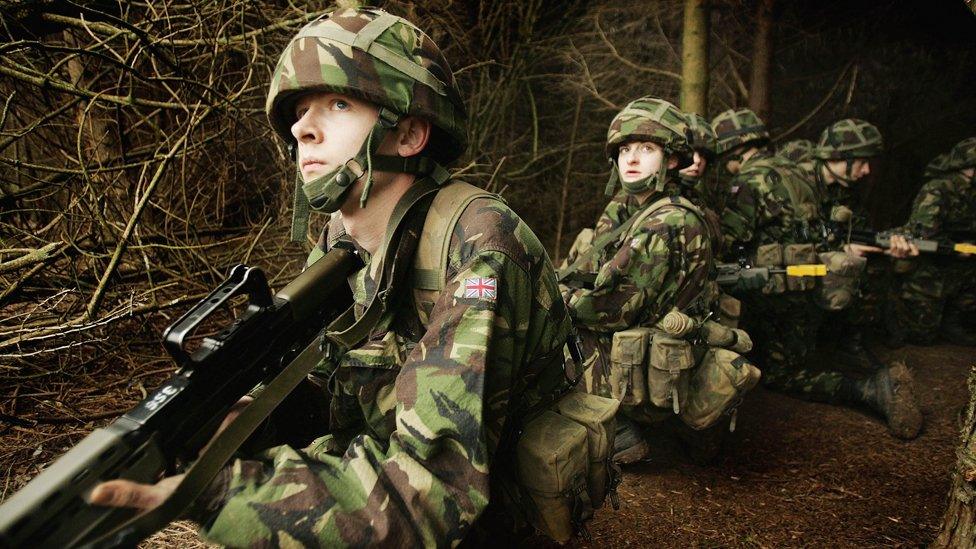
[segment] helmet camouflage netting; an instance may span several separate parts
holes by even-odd
[[[881,154],[883,147],[883,138],[877,127],[863,120],[851,118],[838,121],[826,128],[822,133],[818,143],[813,150],[813,157],[822,160],[840,160],[858,158],[871,158]]]

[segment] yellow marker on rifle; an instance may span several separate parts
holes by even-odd
[[[791,265],[786,267],[786,274],[789,276],[796,276],[800,277],[805,276],[812,276],[816,277],[825,276],[827,273],[827,267],[823,264],[804,264],[800,265]]]
[[[967,243],[959,243],[955,244],[953,248],[955,252],[966,254],[976,254],[976,245]]]

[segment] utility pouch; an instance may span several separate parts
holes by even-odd
[[[736,298],[722,292],[717,299],[717,321],[721,324],[730,328],[738,328],[741,312],[741,301]]]
[[[866,268],[867,258],[852,256],[842,252],[821,252],[820,259],[827,267],[827,274],[823,277],[822,284],[815,300],[818,306],[827,311],[838,311],[848,307],[857,294],[859,278]]]
[[[734,414],[744,395],[757,384],[761,376],[760,370],[736,352],[720,348],[711,348],[707,352],[691,380],[691,391],[681,411],[681,419],[689,426],[697,430],[705,429],[716,423],[723,413],[733,414],[733,421],[730,425],[730,429],[734,430]]]
[[[610,460],[616,430],[615,415],[620,405],[619,401],[581,392],[571,392],[556,403],[556,409],[559,414],[585,427],[586,431],[589,462],[587,472],[588,480],[587,484],[591,504],[595,509],[600,507],[615,483],[613,466]]]
[[[589,460],[587,428],[550,410],[545,410],[526,425],[517,445],[517,463],[520,485],[532,504],[525,506],[530,522],[541,532],[559,543],[569,542],[577,528],[592,515],[593,511],[587,486]]]
[[[777,242],[758,246],[756,253],[755,267],[781,268],[784,264],[784,253],[783,246]],[[786,278],[784,274],[776,273],[778,274],[770,274],[769,278],[762,290],[762,294],[783,294],[786,290]]]
[[[819,261],[814,244],[809,243],[803,244],[789,244],[784,247],[784,265],[798,265],[819,263]],[[802,277],[786,276],[786,286],[789,291],[809,291],[815,289],[817,281],[815,277]]]
[[[700,332],[709,347],[718,347],[731,350],[741,354],[749,352],[753,348],[753,343],[748,333],[743,330],[735,328],[730,328],[720,323],[709,320],[703,323]]]
[[[647,372],[647,386],[650,402],[655,406],[663,408],[672,408],[675,414],[680,413],[682,401],[687,395],[690,375],[689,370],[695,366],[695,360],[691,344],[687,340],[670,338],[660,334],[655,334],[650,347],[650,357]]]
[[[610,378],[611,396],[625,406],[637,406],[645,403],[647,382],[645,378],[645,367],[647,354],[652,331],[646,328],[635,328],[614,333],[610,355]]]

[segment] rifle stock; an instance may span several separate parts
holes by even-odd
[[[353,251],[335,248],[273,296],[262,271],[240,265],[233,269],[229,278],[164,332],[164,345],[181,368],[134,408],[104,428],[95,430],[0,506],[0,547],[71,547],[88,545],[134,518],[133,510],[91,506],[85,499],[95,484],[118,477],[148,484],[192,461],[206,444],[232,405],[257,385],[275,378],[279,371],[320,335],[323,327],[353,301],[345,279],[362,264]],[[190,354],[184,347],[185,338],[219,307],[238,294],[249,296],[247,308],[238,318],[211,337],[204,338],[200,347]]]

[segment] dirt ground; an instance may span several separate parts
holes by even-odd
[[[880,352],[882,359],[903,358],[914,371],[926,426],[918,439],[907,443],[889,436],[884,425],[869,414],[852,409],[802,401],[758,388],[741,406],[736,432],[722,457],[711,467],[694,466],[674,442],[665,439],[649,461],[627,468],[619,492],[622,507],[619,511],[601,510],[590,527],[594,547],[774,547],[793,546],[860,547],[925,546],[936,536],[944,509],[955,448],[959,439],[958,414],[968,401],[966,378],[976,356],[972,348],[950,346],[908,347],[892,352]]]
[[[704,467],[693,465],[675,441],[663,436],[649,461],[625,469],[620,491],[621,510],[601,509],[589,527],[593,542],[573,544],[584,547],[755,547],[822,546],[835,547],[924,546],[935,537],[944,508],[958,434],[957,415],[967,401],[966,376],[976,354],[971,348],[947,346],[911,347],[882,354],[883,359],[903,357],[915,373],[926,424],[920,438],[907,443],[889,436],[883,423],[868,414],[854,409],[805,402],[758,388],[740,408],[736,431],[716,464]],[[0,435],[0,454],[3,498],[36,473],[39,466],[60,453],[100,421],[79,425],[51,425],[43,431],[8,425]],[[203,547],[189,523],[177,523],[144,543],[142,547]]]

